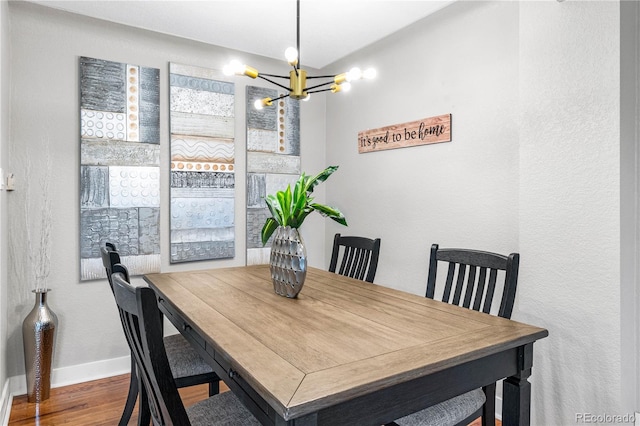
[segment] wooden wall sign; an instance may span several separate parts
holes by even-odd
[[[439,116],[427,118],[407,123],[387,126],[381,128],[362,131],[358,133],[358,147],[359,153],[364,153],[406,147],[451,141],[451,114],[445,114]]]

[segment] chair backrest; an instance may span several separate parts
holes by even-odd
[[[342,236],[338,233],[334,236],[334,241],[329,271],[335,273],[341,251],[342,255],[340,266],[337,272],[342,275],[373,283],[377,268],[381,238],[371,239],[365,237],[351,236]]]
[[[438,262],[448,262],[447,274],[441,301],[475,310],[490,313],[492,304],[496,291],[498,276],[498,271],[504,271],[504,282],[498,316],[505,318],[511,318],[516,292],[519,264],[519,253],[513,253],[508,256],[483,251],[463,249],[440,249],[438,244],[433,244],[431,248],[426,297],[433,299],[435,294]]]
[[[103,263],[109,283],[113,291],[113,285],[111,279],[112,273],[112,269],[114,265],[121,263],[120,257],[114,244],[106,242],[104,247],[101,248],[101,255]]]
[[[155,293],[151,288],[130,286],[127,268],[120,264],[115,264],[113,268],[112,280],[115,299],[118,306],[125,334],[136,362],[138,374],[142,381],[154,425],[190,425],[186,411],[177,389],[167,357],[163,341],[163,335],[160,312],[158,307]]]

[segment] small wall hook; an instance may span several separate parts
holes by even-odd
[[[14,175],[13,173],[9,173],[7,176],[6,181],[6,190],[9,191],[13,191],[15,188],[15,180]]]

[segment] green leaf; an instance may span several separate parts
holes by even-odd
[[[266,245],[266,244],[273,233],[278,227],[279,225],[277,221],[273,218],[271,217],[266,219],[266,221],[262,229],[261,234],[261,238],[263,246]]]
[[[317,175],[307,180],[306,185],[306,192],[313,192],[314,187],[318,184],[327,180],[329,176],[337,170],[339,166],[329,166],[324,170]]]
[[[290,184],[285,191],[278,191],[276,195],[282,212],[282,220],[280,224],[283,226],[289,225],[291,214],[291,203],[292,197],[291,193]]]
[[[346,218],[344,216],[341,211],[336,208],[324,205],[318,204],[311,204],[310,207],[319,212],[322,216],[328,217],[341,224],[347,226]]]
[[[347,226],[348,226],[346,219],[344,216],[339,216],[341,217],[331,217],[331,219],[342,225]]]
[[[284,212],[286,212],[286,221],[288,225],[292,217],[292,194],[290,185],[288,185],[286,190],[284,193],[285,197],[284,199],[284,203],[282,207]]]
[[[304,190],[304,184],[300,178],[296,183],[293,196],[292,218],[296,224],[295,228],[302,224],[303,218],[301,219],[300,215],[302,214],[309,201],[306,193]],[[292,224],[293,227],[293,221]]]
[[[283,222],[282,211],[278,202],[278,199],[273,195],[269,195],[264,199],[267,205],[273,218],[280,224]]]
[[[296,223],[296,225],[290,225],[294,228],[299,228],[303,223],[305,219],[308,215],[314,211],[313,209],[305,209],[298,217]]]

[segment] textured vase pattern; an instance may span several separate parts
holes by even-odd
[[[280,295],[292,298],[297,297],[305,281],[307,268],[306,248],[297,228],[285,227],[280,226],[275,231],[271,249],[270,260],[270,270],[275,292]]]
[[[29,403],[40,402],[48,399],[50,394],[51,380],[52,359],[55,340],[55,334],[58,321],[56,314],[47,305],[46,296],[49,289],[32,291],[36,294],[36,301],[34,307],[24,320],[22,329],[25,361],[25,369],[27,385],[27,397]]]

